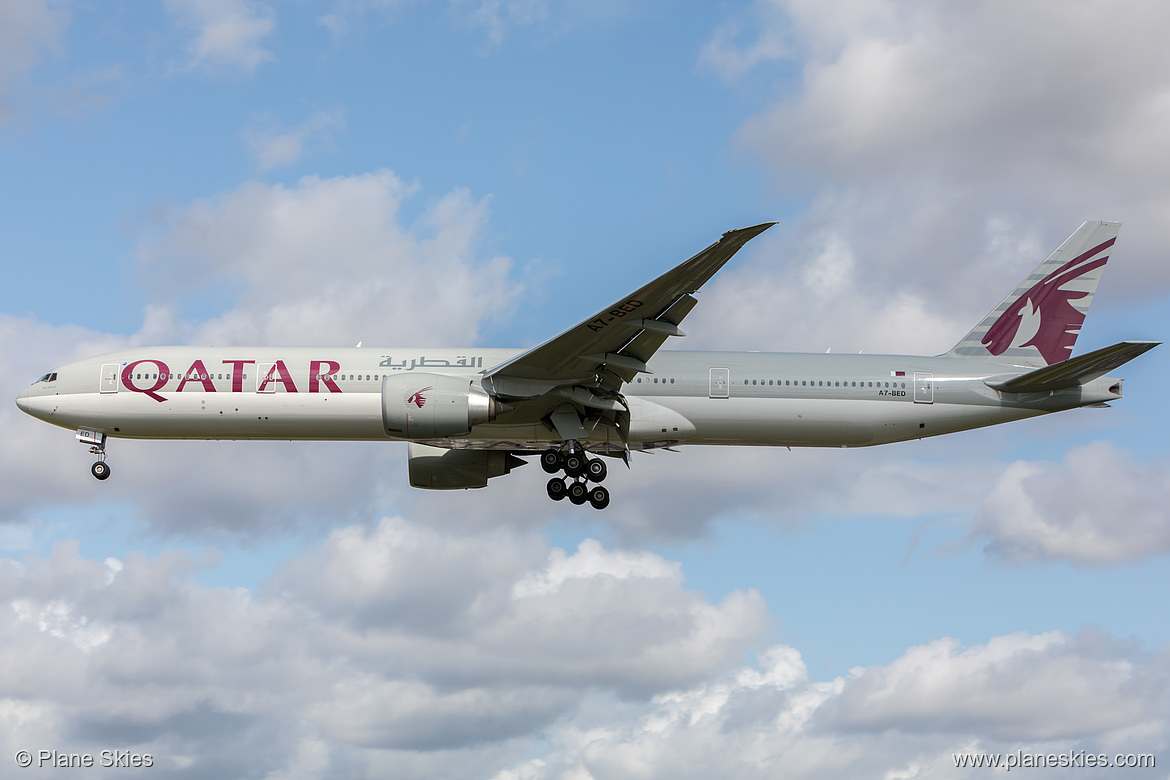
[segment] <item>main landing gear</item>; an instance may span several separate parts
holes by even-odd
[[[111,471],[109,466],[106,462],[106,456],[105,447],[106,437],[105,433],[83,430],[78,430],[76,434],[77,441],[85,445],[90,445],[89,452],[98,456],[99,460],[91,466],[91,473],[99,480],[105,480],[109,478]]]
[[[547,484],[547,493],[552,500],[560,501],[567,496],[574,505],[581,505],[588,501],[597,510],[607,508],[610,502],[610,496],[607,489],[598,484],[590,486],[589,482],[600,483],[607,475],[607,465],[599,458],[589,458],[583,450],[579,449],[575,442],[570,441],[566,450],[562,451],[550,449],[540,455],[541,467],[548,473],[554,475],[563,470],[570,481],[555,475]]]

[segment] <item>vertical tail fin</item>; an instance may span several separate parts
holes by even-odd
[[[948,356],[993,360],[1022,366],[1041,367],[1069,359],[1120,226],[1120,222],[1086,221],[1028,277],[949,352]]]

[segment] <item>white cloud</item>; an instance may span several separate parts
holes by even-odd
[[[250,0],[167,0],[166,8],[180,25],[194,29],[196,34],[187,46],[189,61],[183,66],[184,70],[210,70],[225,69],[238,70],[251,75],[261,63],[274,60],[273,54],[262,46],[262,41],[275,29],[275,13],[268,5]]]
[[[1070,450],[1062,463],[1018,461],[1009,466],[994,484],[980,510],[972,530],[973,538],[991,537],[985,548],[991,555],[1013,562],[1047,559],[1065,560],[1084,565],[1112,565],[1170,553],[1170,465],[1165,458],[1145,461],[1104,440]]]
[[[561,36],[574,27],[604,23],[629,13],[631,4],[610,0],[595,0],[589,3],[575,3],[558,0],[446,0],[447,16],[454,26],[483,35],[489,50],[501,46],[510,35],[525,31],[538,31],[543,41]],[[335,41],[382,25],[402,23],[419,4],[410,0],[335,0],[331,12],[318,17],[318,23],[330,32]]]
[[[144,269],[154,277],[158,298],[172,303],[193,291],[236,295],[234,308],[201,324],[189,337],[194,343],[315,345],[392,344],[440,345],[475,343],[482,321],[506,315],[521,287],[508,278],[510,264],[506,258],[476,258],[477,243],[488,218],[487,200],[474,201],[466,190],[455,190],[437,199],[411,226],[402,224],[401,207],[419,189],[384,170],[369,174],[325,179],[309,176],[290,187],[249,182],[232,192],[175,210],[160,227],[161,235],[142,242],[139,253]]]
[[[345,131],[344,111],[338,110],[329,112],[318,109],[304,122],[292,128],[269,127],[263,131],[252,127],[245,131],[245,139],[257,166],[261,171],[293,164],[301,159],[308,144],[317,144],[328,147],[332,145],[332,133]],[[259,124],[272,125],[271,120],[264,119]]]
[[[793,648],[776,646],[761,654],[759,665],[716,677],[696,687],[657,696],[649,706],[590,719],[588,712],[551,730],[543,758],[515,765],[497,778],[642,778],[646,777],[839,778],[977,777],[988,770],[966,771],[955,769],[954,752],[1006,752],[1055,753],[1072,749],[1099,752],[1153,750],[1166,741],[1165,656],[1144,654],[1094,634],[1075,637],[1051,634],[998,636],[984,645],[963,647],[949,638],[911,649],[891,664],[855,670],[851,675],[824,682],[812,681]]]
[[[727,20],[717,28],[711,39],[702,47],[699,58],[701,64],[716,69],[725,79],[732,80],[738,78],[765,63],[785,58],[793,53],[789,44],[789,33],[781,4],[772,2],[757,2],[751,7],[750,12],[739,14]],[[756,33],[755,40],[744,41],[746,28]]]
[[[712,288],[729,304],[744,299],[745,306],[722,308],[763,325],[764,349],[798,342],[802,348],[944,351],[1084,219],[1125,220],[1110,273],[1110,294],[1148,298],[1170,290],[1170,273],[1161,258],[1161,238],[1170,228],[1170,203],[1161,184],[1170,174],[1170,155],[1160,138],[1170,100],[1170,56],[1157,32],[1170,23],[1170,8],[1159,2],[1081,3],[1056,12],[1043,1],[1013,4],[1009,25],[997,3],[758,0],[748,17],[735,17],[711,37],[701,60],[729,76],[778,58],[799,68],[776,71],[777,101],[739,130],[738,145],[767,162],[781,195],[807,198],[813,204],[787,233],[773,229],[747,257],[767,255],[768,263],[735,264]],[[850,273],[829,297],[810,297],[806,272],[834,245],[855,258]],[[730,35],[737,25],[756,29],[751,39]]]
[[[752,349],[764,351],[863,352],[874,354],[938,354],[950,348],[977,320],[931,300],[921,280],[914,280],[858,254],[857,240],[848,237],[849,230],[826,229],[803,236],[794,235],[809,224],[805,222],[798,226],[776,229],[762,237],[715,279],[701,295],[701,303],[687,320],[687,348]],[[1007,282],[997,296],[990,292],[984,304],[988,311],[1012,288]],[[1043,257],[1025,262],[1015,270],[1016,280],[1023,278]]]
[[[545,20],[549,13],[549,0],[451,0],[450,4],[453,12],[469,26],[483,30],[492,44],[497,45],[501,44],[508,30],[517,27],[525,27],[534,25]]]
[[[68,15],[48,0],[30,0],[26,2],[0,3],[0,126],[7,121],[9,113],[5,98],[12,86],[27,73],[42,55],[45,49],[52,49],[56,47],[68,21]]]
[[[912,649],[888,666],[861,670],[845,680],[840,694],[818,714],[822,724],[846,731],[880,732],[890,729],[926,733],[980,734],[1004,741],[1042,741],[1079,738],[1127,728],[1162,710],[1163,683],[1147,676],[1142,664],[1130,658],[1124,647],[1111,647],[1097,634],[1073,639],[1056,632],[1038,635],[1018,634],[994,638],[983,646],[964,648],[954,639],[943,639]]]

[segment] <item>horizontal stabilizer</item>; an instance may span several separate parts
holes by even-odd
[[[1080,385],[1102,376],[1160,344],[1153,341],[1126,341],[1048,366],[1013,378],[1004,382],[987,382],[993,389],[1015,393],[1043,392]]]

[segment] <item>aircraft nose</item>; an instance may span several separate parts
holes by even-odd
[[[16,397],[16,405],[23,411],[28,412],[30,411],[29,398],[31,388],[26,388]]]

